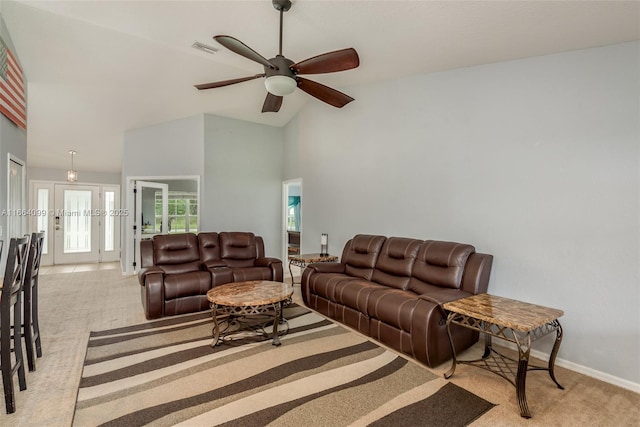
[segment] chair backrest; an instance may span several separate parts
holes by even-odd
[[[39,268],[43,249],[43,245],[45,233],[41,232],[35,233],[35,232],[31,234],[30,245],[26,266],[25,281],[24,280],[25,286],[29,285],[32,281],[36,280],[39,274]]]
[[[409,289],[418,294],[426,293],[431,286],[435,286],[444,288],[461,289],[463,273],[467,260],[471,254],[475,253],[475,248],[471,245],[452,242],[426,240],[422,245],[420,249],[413,268],[412,275],[409,285]]]
[[[367,235],[360,234],[355,236],[347,242],[342,252],[341,263],[345,264],[345,271],[348,275],[361,278],[367,280],[371,280],[376,262],[380,251],[386,238],[385,236]]]
[[[177,274],[192,271],[196,271],[200,270],[200,259],[197,235],[190,233],[180,233],[178,234],[154,235],[153,240],[154,264],[162,268],[168,274]]]
[[[259,256],[258,242],[256,236],[250,232],[219,232],[220,254],[223,260],[231,267],[250,267],[254,265],[255,261]]]
[[[221,259],[219,237],[217,232],[200,232],[198,236],[200,255],[202,263],[206,265],[212,261],[218,261]]]
[[[10,298],[20,292],[23,284],[27,263],[27,259],[29,247],[29,237],[22,237],[20,238],[11,238],[7,255],[7,259],[3,283],[1,300],[4,308],[4,304],[10,304]]]
[[[422,242],[421,240],[399,237],[388,237],[385,241],[376,262],[372,280],[377,283],[392,287],[399,289],[407,289],[413,266]]]

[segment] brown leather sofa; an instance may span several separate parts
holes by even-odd
[[[263,238],[248,232],[202,232],[197,235],[191,233],[158,235],[149,240],[142,240],[140,246],[142,267],[138,274],[144,311],[147,319],[199,311],[209,309],[209,304],[205,294],[213,287],[226,283],[253,280],[262,280],[283,281],[283,268],[281,260],[265,256]]]
[[[340,263],[318,263],[309,265],[303,273],[301,288],[303,300],[307,306],[360,332],[375,339],[396,350],[409,355],[430,367],[437,366],[452,357],[446,327],[446,314],[442,307],[444,303],[487,291],[493,256],[476,252],[473,246],[460,243],[369,235],[356,235],[345,244]],[[452,335],[456,351],[461,351],[478,341],[478,333],[464,328],[452,326]]]

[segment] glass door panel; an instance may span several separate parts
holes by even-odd
[[[54,215],[55,243],[54,264],[89,262],[99,262],[100,255],[99,234],[99,223],[102,213],[99,207],[99,186],[88,186],[55,184],[55,210]]]

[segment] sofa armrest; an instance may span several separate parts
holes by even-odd
[[[461,290],[465,291],[471,294],[479,294],[487,292],[493,260],[493,256],[488,254],[480,253],[472,253],[469,257],[464,268],[462,280]]]
[[[202,264],[202,269],[204,270],[208,270],[222,268],[226,268],[227,266],[226,262],[225,262],[221,260],[212,260]]]
[[[160,267],[156,266],[152,266],[144,268],[143,268],[139,270],[138,275],[139,284],[142,286],[145,286],[145,281],[147,276],[151,274],[164,274],[164,272]]]
[[[422,294],[418,296],[419,299],[431,302],[438,306],[443,318],[447,319],[447,314],[443,307],[443,304],[463,298],[473,295],[467,292],[455,289],[447,288],[443,288],[436,291],[426,294]]]
[[[440,305],[463,298],[471,296],[472,294],[468,292],[455,289],[447,288],[443,288],[436,291],[425,294],[418,295],[418,298]]]
[[[309,264],[306,268],[312,270],[317,273],[345,273],[345,264],[336,262],[322,262],[320,263],[315,263]]]
[[[264,267],[270,266],[275,263],[282,263],[281,259],[270,257],[263,257],[261,258],[256,258],[255,262],[254,263],[255,266]]]
[[[159,267],[153,266],[139,272],[139,278],[141,286],[141,297],[146,319],[152,319],[162,317],[164,313],[164,273]]]
[[[281,260],[277,258],[271,257],[264,257],[255,259],[255,266],[264,267],[269,267],[271,270],[271,280],[281,282],[283,282],[283,265]]]
[[[211,280],[212,288],[220,285],[233,282],[233,273],[232,269],[226,266],[216,266],[212,268],[208,268],[208,270],[211,275]]]

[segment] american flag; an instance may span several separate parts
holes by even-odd
[[[22,129],[26,130],[26,102],[24,85],[24,81],[22,75],[22,71],[16,59],[3,40],[0,36],[0,112],[7,117]]]

